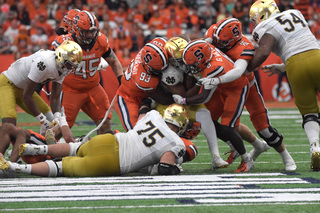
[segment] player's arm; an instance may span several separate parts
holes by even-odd
[[[209,101],[213,93],[217,87],[215,87],[207,89],[204,87],[201,92],[201,93],[198,94],[190,97],[183,97],[179,95],[175,94],[172,95],[175,102],[179,104],[192,105],[204,104],[205,103]]]
[[[51,109],[53,113],[58,112],[60,112],[60,107],[61,109],[60,102],[60,97],[62,85],[60,83],[56,82],[52,82],[52,88],[50,104]]]
[[[210,78],[203,78],[199,80],[203,85],[207,84],[208,85],[217,86],[218,84],[222,84],[231,82],[239,78],[245,72],[248,65],[248,60],[240,59],[238,59],[234,64],[234,65],[233,69],[232,69],[226,73],[218,77]]]
[[[143,99],[141,104],[140,107],[138,114],[138,121],[143,118],[146,114],[148,112],[151,110],[151,105],[152,101],[151,99],[147,97],[148,98],[145,98]]]
[[[172,152],[170,151],[166,151],[162,156],[158,165],[158,174],[161,175],[175,175],[179,174],[181,170],[180,169],[175,163],[176,155]]]
[[[26,86],[23,92],[23,100],[26,105],[33,116],[34,114],[35,118],[37,116],[41,113],[32,96],[35,91],[35,90],[37,83],[28,78],[27,79]]]
[[[160,83],[155,90],[151,92],[146,92],[146,95],[158,103],[162,104],[163,105],[168,105],[174,102],[173,101],[173,100],[170,94],[169,96],[168,93],[165,92]]]
[[[111,48],[110,47],[108,51],[103,57],[108,63],[111,67],[113,71],[118,79],[119,83],[121,83],[121,78],[123,74],[123,68],[120,62],[115,54]]]
[[[259,43],[259,47],[255,50],[255,54],[253,58],[247,68],[248,71],[251,72],[253,71],[263,63],[268,57],[271,52],[274,45],[275,45],[275,41],[274,37],[270,34],[266,33],[267,34],[264,34]]]
[[[75,140],[72,133],[70,128],[66,120],[66,117],[64,112],[64,108],[62,106],[61,111],[61,113],[55,113],[55,117],[57,117],[59,126],[63,137],[67,143],[74,142],[75,142]]]

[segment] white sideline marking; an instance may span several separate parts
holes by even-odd
[[[211,202],[212,198],[219,203],[225,203],[225,200],[233,200],[239,198],[252,199],[256,202],[260,202],[261,198],[269,198],[273,201],[269,195],[278,193],[283,194],[302,194],[306,196],[304,200],[292,198],[292,201],[307,201],[310,194],[320,191],[320,188],[263,189],[259,188],[245,188],[244,185],[267,184],[307,184],[309,182],[299,178],[289,176],[283,173],[259,173],[253,174],[247,173],[245,174],[196,175],[166,176],[143,176],[121,177],[95,178],[42,178],[6,179],[0,181],[0,202],[29,202],[52,201],[79,201],[102,200],[121,200],[154,199],[197,199],[197,202]],[[319,192],[315,198],[309,200],[319,199]]]
[[[237,197],[242,199],[224,199],[224,195],[222,194],[217,194],[212,197],[218,198],[222,198],[220,199],[196,199],[195,201],[199,203],[221,203],[221,202],[223,198],[223,203],[247,202],[255,202],[253,203],[260,202],[258,203],[265,202],[288,202],[309,201],[320,201],[320,194],[316,193],[281,193],[276,194],[274,193],[258,193],[254,194],[237,194],[233,195],[233,197]]]

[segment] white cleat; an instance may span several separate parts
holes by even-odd
[[[261,142],[263,143],[259,148],[255,149],[257,148],[253,148],[249,153],[250,158],[251,157],[254,162],[260,154],[268,150],[269,148],[270,150],[270,146],[264,141]]]
[[[46,143],[49,145],[52,144],[56,144],[56,142],[53,131],[51,130],[53,129],[48,129],[45,134]]]
[[[224,168],[228,167],[229,163],[228,165],[228,162],[224,161],[220,156],[218,157],[214,157],[212,161],[212,167],[215,169]]]
[[[39,155],[40,148],[39,147],[39,146],[31,144],[21,144],[19,147],[19,156],[30,155]]]

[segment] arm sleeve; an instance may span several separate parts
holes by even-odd
[[[228,83],[233,81],[239,78],[245,71],[247,67],[248,63],[246,60],[242,59],[238,59],[234,64],[234,65],[233,69],[232,69],[225,74],[221,76],[219,76],[221,83]]]

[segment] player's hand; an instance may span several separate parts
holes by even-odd
[[[220,82],[218,78],[202,78],[198,80],[202,83],[203,86],[204,84],[204,89],[209,90],[210,90],[215,87],[217,87]]]
[[[172,96],[175,102],[175,103],[183,105],[187,104],[186,103],[186,98],[184,98],[181,96],[177,94],[173,94]]]
[[[59,118],[59,125],[60,127],[64,126],[68,126],[68,124],[66,120],[66,116],[64,111],[64,107],[62,107],[61,110],[60,114],[61,112],[61,114]]]
[[[266,65],[261,67],[261,69],[266,70],[263,72],[268,73],[269,73],[268,76],[271,76],[275,74],[281,74],[285,72],[286,71],[285,68],[285,64],[273,64],[269,65]]]
[[[51,124],[51,126],[54,126],[59,125],[59,118],[61,117],[61,113],[59,112],[55,112],[54,114],[54,118]]]

